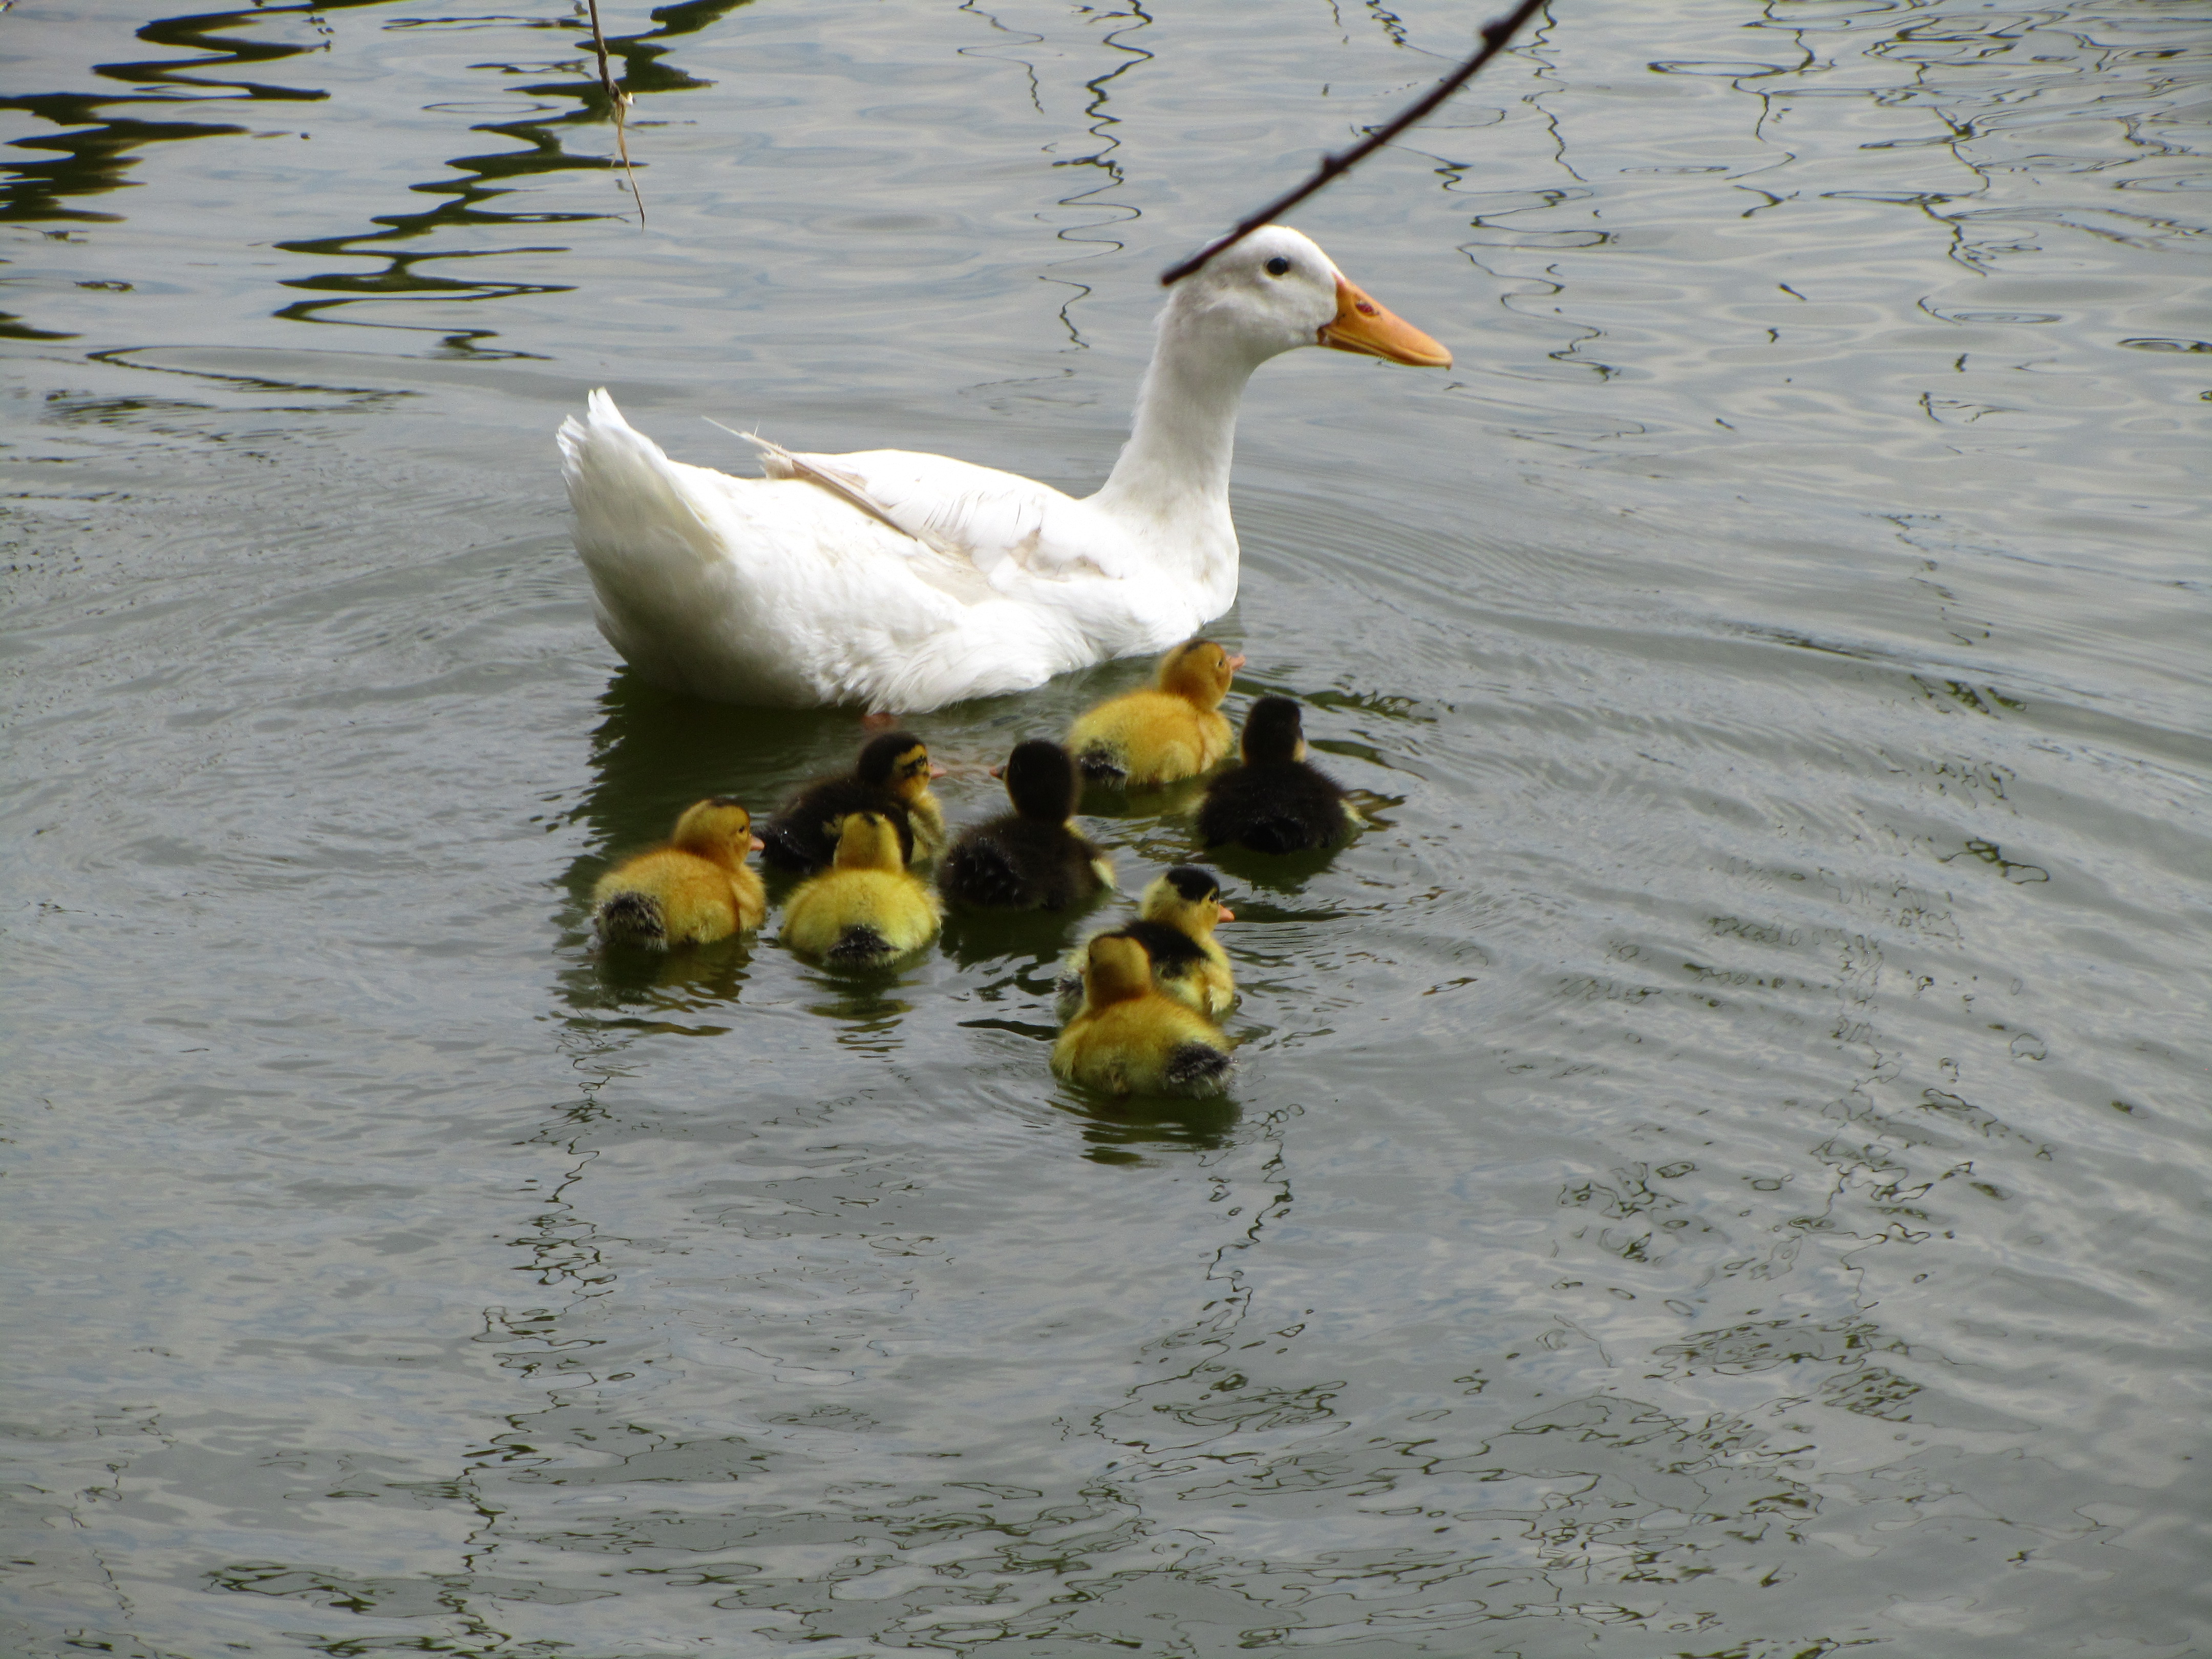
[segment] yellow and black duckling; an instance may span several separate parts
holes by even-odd
[[[1112,864],[1106,853],[1073,830],[1072,821],[1082,786],[1068,751],[1056,742],[1034,738],[1015,746],[1003,772],[1013,812],[962,830],[946,854],[939,877],[940,890],[953,903],[980,908],[1058,910],[1085,901],[1114,884]]]
[[[937,933],[943,910],[936,896],[907,869],[896,826],[886,814],[862,811],[847,815],[841,827],[830,869],[796,888],[786,908],[782,939],[793,948],[836,966],[857,968],[884,965],[921,947]]]
[[[1209,848],[1231,842],[1262,853],[1279,854],[1326,848],[1344,840],[1364,822],[1338,783],[1307,763],[1299,706],[1287,698],[1271,696],[1255,702],[1248,714],[1243,739],[1243,764],[1217,779],[1209,787],[1196,817],[1200,838]]]
[[[1218,922],[1235,920],[1234,913],[1222,900],[1222,890],[1212,872],[1196,866],[1180,866],[1149,884],[1140,899],[1139,919],[1097,936],[1135,939],[1146,950],[1159,990],[1203,1014],[1216,1017],[1226,1012],[1236,1000],[1234,976],[1227,954],[1213,935]],[[1078,951],[1057,985],[1063,1016],[1081,1000],[1085,951]]]
[[[1236,672],[1247,660],[1210,640],[1197,637],[1174,648],[1161,661],[1155,686],[1112,699],[1080,715],[1071,729],[1068,744],[1085,778],[1116,787],[1149,788],[1205,772],[1226,757],[1232,747],[1231,726],[1218,709]]]
[[[902,731],[880,735],[863,747],[853,773],[817,780],[804,787],[771,820],[763,831],[766,864],[794,874],[811,874],[830,865],[844,818],[854,812],[872,811],[887,817],[896,827],[904,862],[934,857],[944,847],[945,830],[941,805],[929,785],[945,769],[932,763],[926,744],[913,733]]]
[[[593,923],[602,942],[664,949],[677,945],[712,942],[761,926],[767,908],[763,879],[745,861],[748,852],[761,848],[747,811],[732,798],[717,797],[697,802],[681,814],[669,842],[624,861],[602,876],[592,889]]]
[[[1229,1040],[1212,1021],[1157,988],[1145,947],[1127,935],[1107,934],[1092,940],[1086,954],[1084,1004],[1054,1042],[1051,1062],[1054,1073],[1068,1081],[1118,1094],[1200,1093],[1218,1091],[1225,1082],[1231,1065]]]

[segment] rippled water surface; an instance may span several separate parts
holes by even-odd
[[[629,208],[577,18],[421,0],[160,16],[118,0],[21,0],[2,16],[9,790],[0,800],[8,1130],[4,1651],[15,1655],[1000,1655],[2178,1656],[2206,1653],[2208,678],[2208,10],[2201,4],[1570,0],[1442,115],[1297,216],[1358,281],[1458,354],[1448,374],[1304,352],[1255,380],[1237,474],[1245,590],[1218,633],[1251,657],[1235,697],[1291,693],[1342,779],[1395,804],[1320,868],[1228,865],[1244,1065],[1229,1102],[1115,1108],[1054,1086],[1045,1068],[1057,927],[970,923],[905,972],[839,982],[763,940],[636,969],[589,949],[581,902],[597,872],[709,790],[766,803],[856,746],[854,714],[760,714],[672,699],[629,677],[592,629],[550,435],[599,383],[681,459],[749,470],[709,415],[806,448],[925,447],[1088,489],[1109,466],[1146,349],[1157,270],[1443,70],[1484,13],[1438,3],[1162,7],[608,0],[648,220]],[[922,718],[956,818],[996,810],[984,764],[1144,671],[1128,665]],[[1183,819],[1137,810],[1086,819],[1134,885],[1191,848]]]

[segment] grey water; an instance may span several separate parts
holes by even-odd
[[[1442,113],[1295,216],[1358,283],[1457,354],[1449,373],[1299,352],[1254,380],[1235,480],[1244,587],[1217,635],[1250,657],[1231,700],[1296,696],[1324,760],[1382,820],[1331,860],[1225,860],[1242,1068],[1222,1102],[1113,1103],[1058,1086],[1047,1071],[1055,955],[1193,842],[1174,811],[1097,804],[1126,892],[1088,920],[967,924],[898,973],[841,981],[760,938],[641,966],[594,952],[582,904],[595,874],[709,791],[767,805],[858,746],[858,713],[769,714],[683,701],[637,681],[598,637],[567,529],[552,432],[600,384],[680,459],[752,470],[708,416],[805,448],[919,447],[1090,489],[1110,465],[1146,352],[1158,271],[1407,100],[1468,50],[1484,6],[605,2],[645,222],[623,189],[584,25],[565,3],[289,4],[168,15],[153,0],[21,0],[0,16],[8,780],[0,810],[6,1060],[0,1652],[32,1656],[1236,1655],[2163,1659],[2207,1651],[2208,897],[2212,11],[2195,1],[1566,0]],[[1146,672],[1127,664],[920,718],[956,821],[1000,810],[985,764]]]

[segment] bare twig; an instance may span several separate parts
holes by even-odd
[[[1239,222],[1230,233],[1202,249],[1199,253],[1164,272],[1159,282],[1168,287],[1200,270],[1216,255],[1275,220],[1437,109],[1489,61],[1547,1],[1525,0],[1511,14],[1493,21],[1480,30],[1481,47],[1427,94],[1347,152],[1326,157],[1311,178]]]
[[[617,88],[611,71],[608,50],[599,21],[597,0],[586,0],[601,82],[610,99],[622,161],[630,191],[639,207],[641,229],[644,228],[647,212],[635,183],[634,169],[627,149],[624,113],[634,103],[630,95]]]

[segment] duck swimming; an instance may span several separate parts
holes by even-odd
[[[1113,884],[1113,865],[1103,851],[1073,830],[1072,820],[1081,790],[1074,763],[1061,744],[1034,738],[1016,745],[1003,772],[1013,812],[963,830],[945,855],[939,883],[945,896],[957,904],[977,908],[1058,910],[1081,902]]]
[[[1086,956],[1085,1004],[1056,1039],[1050,1060],[1053,1071],[1066,1080],[1119,1094],[1201,1093],[1218,1091],[1232,1066],[1228,1040],[1210,1020],[1157,989],[1145,947],[1127,936],[1110,934],[1092,940]]]
[[[603,875],[593,888],[593,924],[603,943],[656,949],[710,942],[760,927],[766,912],[766,896],[761,877],[744,862],[748,853],[763,846],[752,835],[750,815],[739,803],[726,796],[698,801],[682,814],[667,844],[628,859]]]
[[[1071,729],[1069,744],[1085,776],[1103,783],[1133,788],[1152,787],[1207,771],[1230,753],[1232,731],[1218,708],[1244,658],[1207,639],[1193,639],[1173,648],[1159,664],[1155,686],[1109,700],[1080,715]]]
[[[863,748],[852,773],[818,779],[803,787],[770,821],[764,832],[764,863],[791,873],[811,873],[830,866],[845,817],[863,811],[880,813],[896,826],[903,861],[934,857],[944,848],[945,830],[941,804],[929,786],[945,769],[934,764],[922,739],[908,732],[890,732],[875,738]]]
[[[840,968],[882,967],[921,947],[937,933],[942,913],[938,896],[907,870],[896,825],[884,814],[860,811],[843,819],[831,868],[799,886],[786,906],[782,939],[794,949]]]
[[[1243,764],[1217,779],[1209,787],[1197,814],[1200,838],[1209,847],[1231,842],[1262,853],[1278,854],[1322,848],[1346,839],[1364,822],[1337,782],[1308,763],[1299,707],[1288,698],[1272,696],[1258,700],[1248,713],[1242,744]]]
[[[1261,362],[1297,347],[1321,345],[1417,366],[1449,367],[1449,351],[1372,301],[1301,233],[1275,225],[1253,233],[1169,292],[1129,438],[1102,489],[1083,500],[1018,476],[933,454],[884,450],[834,455],[796,453],[757,438],[765,477],[748,480],[675,461],[628,423],[603,389],[558,434],[576,544],[592,583],[598,627],[643,678],[708,700],[767,706],[860,705],[873,711],[926,711],[955,701],[1032,688],[1067,670],[1166,648],[1227,611],[1237,593],[1238,545],[1227,496],[1236,419],[1244,385]]]
[[[1142,893],[1138,919],[1100,935],[1133,938],[1146,949],[1157,987],[1164,994],[1210,1017],[1224,1013],[1236,1000],[1233,970],[1226,953],[1213,935],[1218,922],[1235,921],[1234,912],[1222,901],[1221,886],[1212,872],[1199,866],[1179,866],[1153,880]],[[1080,1002],[1088,943],[1066,965],[1056,988],[1063,1018]]]

